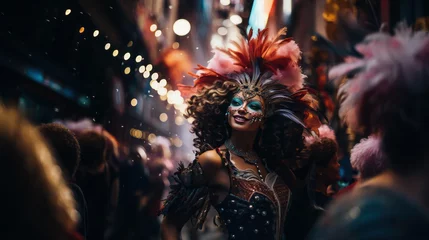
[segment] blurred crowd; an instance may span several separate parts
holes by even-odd
[[[2,226],[7,239],[159,239],[159,226],[158,212],[169,185],[167,178],[173,169],[169,140],[160,136],[151,143],[149,150],[139,146],[127,148],[119,144],[110,134],[99,127],[77,127],[70,123],[52,123],[34,126],[25,120],[16,110],[0,107],[0,152],[5,172],[2,176],[2,186],[7,196],[2,198],[2,206],[6,206],[6,222]]]

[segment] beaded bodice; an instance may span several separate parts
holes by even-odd
[[[218,212],[221,220],[227,230],[230,239],[281,239],[283,232],[283,227],[289,202],[290,194],[290,190],[279,176],[274,172],[268,173],[263,182],[253,170],[241,170],[237,169],[229,158],[227,153],[224,160],[230,171],[230,178],[231,184],[229,193],[221,203],[214,206]]]

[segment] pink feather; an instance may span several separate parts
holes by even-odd
[[[429,38],[427,33],[421,32],[413,33],[410,28],[400,25],[396,30],[394,36],[384,33],[378,33],[370,35],[361,43],[356,46],[356,50],[363,56],[362,58],[341,64],[333,68],[329,74],[330,78],[337,78],[346,75],[352,71],[360,69],[359,73],[352,77],[350,84],[343,87],[342,92],[346,92],[346,96],[340,107],[340,117],[354,130],[359,130],[363,127],[376,128],[382,126],[386,117],[384,113],[390,111],[398,111],[398,108],[406,108],[402,104],[401,99],[397,96],[403,96],[403,99],[407,99],[405,94],[412,94],[414,88],[417,89],[424,84],[427,79],[424,73],[429,67]],[[360,126],[364,124],[369,126]]]
[[[336,138],[334,130],[331,129],[328,125],[324,124],[325,125],[321,125],[318,129],[319,133],[319,136],[306,136],[304,140],[305,145],[308,146],[309,146],[315,142],[318,141],[323,138],[327,138],[332,140],[336,142]]]
[[[232,73],[236,71],[241,71],[242,67],[235,64],[233,59],[231,58],[226,54],[216,49],[213,50],[214,55],[211,60],[208,61],[208,65],[207,68],[209,68],[221,74],[225,74]],[[197,71],[197,75],[201,74]]]
[[[299,47],[296,43],[296,42],[292,40],[287,43],[282,45],[277,49],[276,54],[276,55],[281,56],[289,56],[292,60],[293,62],[297,63],[298,61],[301,57],[301,51]]]
[[[294,40],[292,40],[287,43],[282,45],[277,49],[275,53],[278,57],[285,56],[289,56],[292,61],[287,66],[283,66],[283,68],[278,68],[274,74],[273,79],[277,80],[283,84],[289,87],[292,92],[296,92],[298,90],[303,88],[304,84],[304,79],[306,76],[302,74],[301,68],[299,67],[298,62],[301,57],[301,51],[299,47]]]
[[[352,167],[360,172],[361,174],[366,176],[371,175],[375,175],[379,173],[385,169],[387,165],[386,158],[382,151],[380,147],[380,138],[376,136],[372,135],[367,138],[368,139],[363,139],[357,144],[353,147],[351,151],[351,155],[350,159]]]

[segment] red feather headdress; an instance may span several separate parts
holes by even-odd
[[[282,28],[273,39],[268,36],[268,29],[260,30],[256,37],[252,37],[254,31],[250,30],[248,35],[235,42],[232,42],[233,48],[225,49],[214,49],[214,56],[206,67],[200,65],[196,68],[197,74],[190,74],[195,77],[194,86],[178,86],[183,95],[192,95],[205,86],[209,86],[213,84],[217,81],[230,81],[238,83],[242,90],[250,96],[259,95],[273,108],[269,115],[281,115],[317,132],[317,129],[320,125],[318,114],[314,109],[314,102],[311,96],[312,92],[308,89],[304,88],[304,76],[298,63],[301,57],[301,52],[297,44],[290,38],[282,38],[286,33],[286,28]],[[303,118],[310,121],[302,121]]]
[[[280,83],[288,87],[292,93],[297,91],[303,88],[304,77],[298,64],[301,57],[301,52],[297,44],[290,38],[281,39],[286,33],[286,28],[282,28],[273,39],[268,36],[268,29],[258,31],[257,37],[253,38],[253,30],[250,30],[246,38],[242,38],[238,41],[232,43],[235,49],[224,49],[218,48],[213,50],[214,54],[207,67],[200,65],[195,69],[199,71],[195,74],[191,73],[196,79],[193,87],[185,86],[179,87],[183,91],[185,95],[194,93],[200,87],[213,84],[216,80],[230,80],[228,75],[235,73],[240,73],[244,72],[251,73],[257,66],[262,74],[268,72],[272,73],[272,77],[268,80],[276,80]]]

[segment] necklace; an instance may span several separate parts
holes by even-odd
[[[236,148],[232,143],[230,139],[229,139],[225,141],[225,146],[229,151],[238,156],[244,159],[245,162],[250,164],[255,165],[258,172],[259,178],[260,176],[261,181],[263,181],[263,177],[260,169],[258,163],[258,157],[256,153],[254,152],[250,152],[241,150]]]

